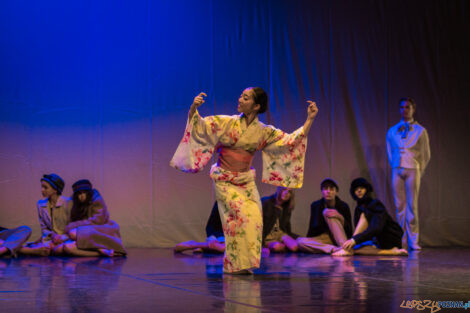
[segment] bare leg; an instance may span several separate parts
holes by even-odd
[[[344,226],[340,219],[333,217],[332,218],[324,216],[325,220],[334,239],[337,245],[337,246],[341,247],[346,240],[347,242],[347,238],[344,230]]]
[[[297,252],[299,248],[297,241],[288,235],[284,235],[282,238],[282,243],[286,246],[288,250],[293,252]]]
[[[64,249],[65,252],[70,255],[77,256],[100,256],[100,253],[97,251],[91,251],[78,249],[76,245],[76,242],[73,242],[65,244]]]
[[[354,232],[353,236],[363,232],[367,229],[369,225],[364,213],[361,213],[359,221]]]
[[[364,213],[361,213],[360,218],[357,225],[355,230],[353,236],[363,232],[368,228],[368,223]],[[353,250],[348,250],[342,249],[331,254],[334,256],[350,256],[354,254],[356,252]]]

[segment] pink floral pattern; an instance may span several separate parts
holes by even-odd
[[[226,252],[224,258],[224,271],[228,272],[232,272],[259,267],[261,258],[262,232],[262,220],[260,198],[255,185],[254,180],[255,174],[254,170],[240,173],[228,171],[221,168],[213,164],[210,174],[215,183],[216,198],[219,204],[219,209],[223,214],[222,220],[226,246]]]
[[[290,134],[262,123],[256,118],[250,125],[246,125],[245,119],[241,116],[229,116],[219,115],[202,118],[197,111],[187,123],[184,135],[169,165],[186,172],[195,173],[201,171],[211,158],[217,145],[252,151],[262,150],[263,166],[262,181],[269,184],[294,188],[300,188],[303,182],[304,164],[307,140],[302,127]],[[214,164],[211,170],[211,177],[215,183],[216,198],[223,213],[223,225],[226,243],[226,251],[224,259],[224,270],[230,272],[259,267],[261,256],[262,221],[260,198],[254,181],[255,175],[254,169],[247,172],[233,172],[222,169]]]

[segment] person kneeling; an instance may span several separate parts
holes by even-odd
[[[291,232],[291,215],[295,205],[295,195],[293,189],[282,187],[278,187],[275,194],[262,198],[263,222],[263,247],[269,249],[269,251],[274,252],[298,251],[298,245],[295,239],[299,236]],[[265,249],[262,253],[266,254],[268,253]]]
[[[351,184],[350,192],[352,197],[357,201],[354,216],[356,228],[352,237],[343,244],[342,249],[332,254],[335,256],[347,256],[355,254],[378,255],[408,255],[408,252],[402,248],[403,229],[391,218],[383,204],[378,199],[373,199],[371,194],[373,190],[372,186],[365,178],[356,178]],[[371,240],[374,244],[367,245]]]
[[[71,239],[65,243],[64,249],[67,254],[77,256],[110,256],[124,255],[127,253],[122,244],[119,227],[117,223],[109,219],[109,214],[104,200],[97,190],[92,188],[92,184],[87,179],[77,181],[73,185],[73,206],[71,212],[71,221],[66,228],[66,232]]]

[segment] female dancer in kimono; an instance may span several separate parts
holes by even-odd
[[[104,200],[97,190],[92,188],[90,181],[84,179],[78,181],[73,184],[73,206],[71,212],[71,221],[65,229],[66,232],[71,239],[64,244],[64,249],[67,254],[78,256],[97,256],[102,255],[111,257],[117,255],[125,255],[127,250],[123,247],[118,224],[114,221],[110,220],[108,211]]]
[[[198,172],[207,164],[215,150],[219,153],[218,162],[211,167],[210,175],[214,183],[215,192],[223,227],[226,245],[223,266],[225,273],[240,274],[252,273],[251,270],[260,266],[263,230],[260,197],[255,184],[255,171],[250,166],[256,150],[262,150],[263,168],[262,182],[292,188],[300,188],[303,181],[303,172],[308,132],[318,111],[315,102],[309,101],[307,120],[303,126],[290,135],[272,126],[261,123],[258,119],[258,114],[264,113],[268,108],[267,95],[264,90],[258,87],[251,87],[244,90],[238,101],[238,111],[242,114],[230,116],[221,115],[201,117],[197,111],[198,107],[204,103],[205,92],[195,97],[190,109],[184,136],[169,165],[186,172]]]

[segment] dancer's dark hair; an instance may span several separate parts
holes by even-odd
[[[258,114],[261,114],[266,112],[268,108],[268,98],[267,94],[262,88],[258,87],[250,87],[250,89],[254,91],[255,96],[254,97],[255,104],[259,104],[260,105],[260,109],[258,110]]]

